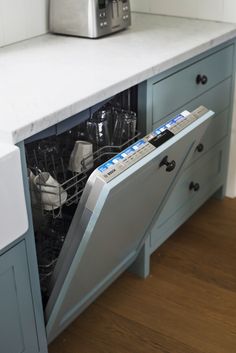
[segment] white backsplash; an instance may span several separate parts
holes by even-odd
[[[29,38],[46,33],[48,29],[48,0],[0,0],[0,47],[9,44]]]
[[[236,0],[144,0],[131,0],[132,10],[136,11],[154,13],[177,16],[190,17],[196,18],[213,20],[231,22],[236,22]]]
[[[0,0],[0,47],[12,43],[42,34],[48,32],[48,6],[49,0]],[[131,0],[132,9],[135,11],[164,14],[169,15],[189,17],[199,18],[222,21],[236,22],[236,0]]]

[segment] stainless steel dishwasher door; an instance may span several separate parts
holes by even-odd
[[[153,218],[158,216],[164,206],[180,175],[182,170],[194,151],[206,129],[214,112],[206,111],[196,120],[158,147],[147,147],[149,152],[126,169],[120,171],[117,176],[113,177],[108,173],[108,181],[104,176],[103,169],[97,170],[91,175],[73,220],[54,273],[53,286],[46,310],[46,314],[48,341],[50,342],[111,283],[135,260],[144,242],[148,228]]]

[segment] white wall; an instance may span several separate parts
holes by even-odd
[[[236,0],[131,0],[132,10],[136,11],[169,15],[206,19],[236,23]],[[230,197],[236,197],[236,96],[235,94],[234,105],[233,124],[232,128],[231,145],[230,160],[228,177],[227,194]]]
[[[48,0],[0,0],[0,47],[15,42],[39,35],[47,32],[48,24],[47,25],[48,19],[47,13],[48,9]]]
[[[236,0],[131,0],[131,3],[133,11],[147,12],[154,13],[170,15],[197,18],[214,20],[230,22],[236,22]]]

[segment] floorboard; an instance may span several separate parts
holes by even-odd
[[[152,255],[151,264],[151,274],[145,281],[127,272],[123,275],[104,293],[49,346],[49,353],[236,353],[236,200],[226,199],[222,201],[211,199],[162,246]]]

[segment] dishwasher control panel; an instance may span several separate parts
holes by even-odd
[[[201,106],[192,113],[185,111],[183,112],[163,125],[162,125],[149,134],[126,149],[107,162],[101,165],[97,170],[98,174],[104,181],[109,182],[116,177],[160,146],[167,141],[205,114],[209,111],[206,107]]]

